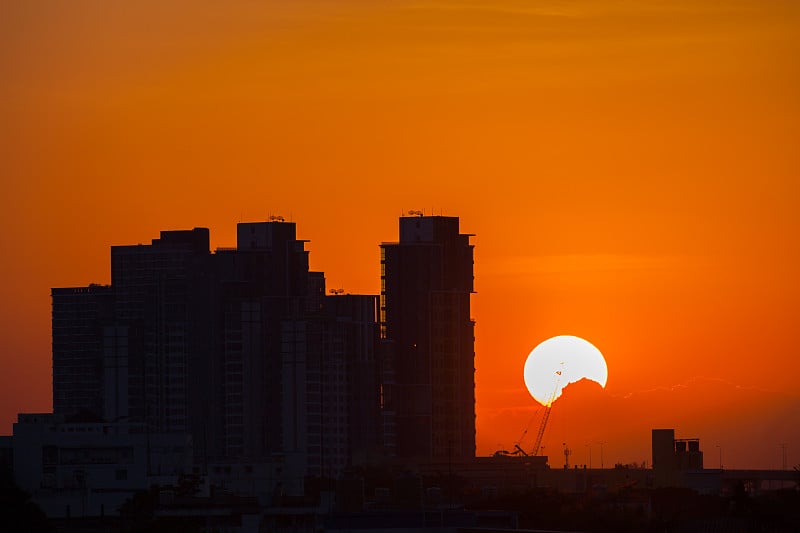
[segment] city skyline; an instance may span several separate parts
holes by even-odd
[[[108,246],[145,242],[164,228],[210,227],[212,248],[234,246],[236,222],[280,216],[298,223],[300,239],[310,239],[312,269],[326,271],[329,287],[363,294],[380,294],[379,244],[395,232],[395,216],[414,210],[457,217],[475,235],[476,405],[478,454],[513,446],[537,408],[522,381],[522,365],[533,346],[554,335],[574,334],[592,341],[608,359],[609,379],[605,392],[581,382],[570,387],[554,407],[549,448],[569,442],[577,462],[598,461],[601,441],[606,465],[647,459],[651,427],[677,427],[681,437],[703,439],[709,465],[719,445],[725,465],[778,468],[785,448],[789,465],[800,463],[797,326],[800,313],[800,228],[795,205],[800,193],[798,139],[798,6],[784,2],[544,2],[534,8],[515,0],[448,5],[424,1],[408,3],[343,1],[330,6],[317,2],[224,8],[200,1],[190,10],[167,6],[52,7],[49,11],[14,2],[0,6],[0,97],[0,147],[6,203],[1,212],[4,284],[0,301],[0,433],[9,434],[16,413],[50,410],[50,288],[109,282]]]
[[[381,243],[381,295],[353,295],[336,288],[327,290],[324,271],[310,271],[305,241],[297,239],[296,224],[274,215],[270,221],[237,223],[237,247],[209,249],[209,228],[162,231],[151,243],[110,247],[112,284],[52,288],[53,414],[68,422],[129,423],[148,432],[191,435],[195,464],[206,465],[211,461],[267,461],[284,454],[294,476],[339,477],[345,469],[397,458],[409,462],[448,458],[463,461],[475,457],[474,324],[469,306],[473,287],[473,249],[469,234],[459,234],[459,218],[417,214],[399,218],[398,241]]]
[[[675,393],[686,394],[690,392],[692,386],[703,387],[716,386],[718,392],[731,384],[719,380],[694,378],[678,385],[671,390],[666,388],[644,391],[636,391],[623,397],[613,394],[609,394],[597,384],[584,380],[563,389],[565,396],[554,406],[555,416],[549,426],[540,451],[542,455],[549,455],[551,466],[557,467],[562,459],[562,449],[569,444],[573,454],[573,464],[588,465],[598,461],[606,467],[616,464],[634,465],[649,464],[649,449],[645,446],[626,450],[627,455],[620,455],[616,436],[620,431],[619,427],[615,427],[611,420],[607,420],[605,433],[590,433],[587,429],[592,427],[590,422],[601,413],[610,413],[619,418],[626,433],[640,432],[634,437],[641,442],[647,442],[647,427],[668,426],[672,420],[688,422],[689,434],[683,426],[678,436],[682,438],[702,436],[707,443],[715,442],[707,437],[709,431],[703,426],[693,425],[691,416],[687,418],[687,412],[677,411],[675,415],[657,417],[648,417],[642,413],[642,406],[635,403],[642,396],[654,395],[657,403],[675,400]],[[295,221],[285,221],[285,217],[272,214],[266,222],[241,222],[237,224],[237,237],[238,243],[236,248],[222,246],[215,249],[209,246],[211,232],[206,228],[196,227],[192,230],[161,230],[159,239],[153,239],[153,245],[115,245],[111,247],[112,268],[113,272],[114,257],[141,256],[146,258],[155,257],[147,252],[149,248],[163,242],[167,253],[170,249],[170,243],[177,243],[179,252],[186,245],[197,249],[196,253],[209,258],[217,256],[221,262],[235,250],[246,250],[245,246],[258,247],[265,243],[272,243],[274,239],[265,235],[253,236],[248,232],[248,228],[271,227],[291,227],[294,236]],[[477,448],[476,455],[487,456],[498,450],[511,449],[518,444],[530,453],[535,431],[542,414],[542,406],[531,398],[530,405],[507,417],[515,423],[507,428],[507,432],[494,435],[496,443],[489,441],[491,445]],[[439,215],[425,215],[422,210],[412,210],[400,216],[400,238],[385,240],[380,243],[383,258],[386,249],[397,249],[401,243],[419,244],[420,234],[424,241],[434,235],[447,234],[447,231],[419,228],[411,230],[415,221],[455,220],[457,234],[458,218]],[[69,302],[70,312],[74,314],[74,297],[111,298],[113,286],[93,282],[89,285],[75,288],[52,288],[53,300],[53,323],[54,347],[56,340],[56,302],[62,300]],[[729,467],[736,466],[739,459],[736,455],[735,443],[730,447],[724,442],[716,441],[715,447],[719,453],[719,463],[723,464],[722,455],[726,450],[725,462]],[[770,458],[768,466],[775,469],[782,468],[784,464],[794,464],[784,458],[787,443],[778,443],[775,457]],[[127,409],[124,413],[108,412],[108,398],[97,397],[101,405],[106,402],[106,413],[96,412],[94,416],[104,417],[108,420],[128,418]],[[347,290],[328,285],[331,295],[352,294]],[[78,400],[82,397],[73,393],[62,394],[63,399],[69,403]],[[324,289],[326,280],[325,271],[315,272],[309,271],[309,276],[318,275]],[[416,454],[406,452],[398,455],[410,459],[419,458]],[[306,249],[304,262],[308,263],[313,256]],[[86,350],[86,346],[82,344],[73,346],[72,350]],[[417,261],[412,247],[412,252],[405,261]],[[136,268],[151,264],[154,259],[147,259]],[[411,270],[415,275],[409,277],[405,282],[415,279],[421,273]],[[364,294],[355,296],[378,298],[378,294],[372,295]],[[418,305],[412,297],[407,305]],[[403,237],[403,220],[408,226]],[[444,453],[445,448],[440,448],[434,455]],[[473,235],[457,235],[461,238],[476,237]],[[784,422],[791,422],[791,411]],[[306,243],[307,239],[298,239],[296,243]],[[422,251],[431,245],[423,242]],[[70,413],[56,408],[55,413]],[[121,272],[125,272],[128,267],[116,268]],[[605,448],[605,462],[600,456]],[[407,435],[420,435],[419,431],[415,431]],[[201,264],[206,265],[207,259],[200,259]],[[171,427],[156,425],[154,429]],[[174,264],[174,259],[168,260],[166,264]],[[87,354],[79,353],[77,357],[82,358]],[[104,306],[98,305],[91,308],[93,313],[95,308]],[[78,410],[72,410],[71,414],[78,414]],[[127,333],[122,333],[123,338],[127,338]],[[392,357],[399,355],[391,351]],[[186,427],[177,426],[172,430]],[[134,260],[134,265],[142,262]],[[645,402],[645,407],[653,404]],[[739,429],[734,429],[734,437]],[[413,231],[419,233],[415,238]],[[521,380],[522,366],[519,370]],[[467,264],[472,267],[471,259]],[[202,268],[209,268],[210,263]],[[469,284],[473,283],[470,275]],[[105,309],[110,306],[106,302]],[[173,407],[164,405],[166,409]],[[424,267],[422,273],[429,267]],[[628,401],[631,397],[635,401]],[[639,418],[638,423],[633,420]],[[185,240],[187,244],[181,244]]]

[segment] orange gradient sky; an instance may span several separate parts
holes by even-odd
[[[10,433],[16,413],[51,409],[50,287],[109,283],[109,245],[148,242],[161,230],[209,226],[213,247],[234,245],[236,222],[281,214],[297,222],[299,237],[309,239],[312,268],[326,272],[329,286],[367,294],[379,291],[379,242],[397,240],[397,216],[411,208],[461,217],[462,232],[475,233],[477,432],[479,454],[513,446],[538,408],[523,384],[522,367],[530,349],[549,336],[571,334],[587,338],[605,354],[610,372],[606,390],[584,383],[572,384],[554,406],[544,452],[558,456],[562,441],[574,448],[573,462],[599,464],[599,442],[604,442],[604,464],[649,460],[649,429],[675,426],[678,436],[700,437],[708,466],[717,466],[720,448],[726,467],[779,467],[784,443],[790,464],[800,463],[800,148],[800,4],[791,0],[572,0],[206,2],[3,2],[0,6],[0,250],[0,433]]]

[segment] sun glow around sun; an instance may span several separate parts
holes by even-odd
[[[527,388],[535,400],[544,405],[548,405],[560,397],[565,386],[585,378],[596,382],[605,388],[608,374],[607,364],[601,352],[589,342],[579,337],[568,335],[562,335],[545,340],[530,352],[524,366],[524,380]]]

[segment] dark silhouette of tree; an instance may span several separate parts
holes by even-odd
[[[53,525],[49,521],[43,511],[30,499],[30,495],[18,487],[14,481],[12,473],[7,469],[0,469],[0,530],[10,533],[23,532],[47,532],[54,531]]]

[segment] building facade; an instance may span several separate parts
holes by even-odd
[[[51,517],[73,517],[118,515],[120,506],[134,494],[157,484],[175,484],[180,476],[190,473],[192,469],[191,439],[187,435],[148,433],[126,422],[66,422],[63,416],[50,413],[40,414],[20,414],[13,430],[14,470],[15,482]]]
[[[52,345],[53,367],[53,405],[54,413],[69,417],[79,416],[100,418],[104,411],[105,384],[104,367],[104,330],[113,320],[113,293],[110,286],[91,285],[86,287],[52,289]]]
[[[652,445],[652,468],[656,486],[684,486],[687,473],[704,470],[703,461],[703,453],[700,449],[699,438],[675,439],[675,429],[653,429],[651,441]]]
[[[455,217],[431,216],[400,217],[399,242],[381,244],[381,293],[380,312],[382,347],[382,407],[384,418],[385,446],[397,457],[424,460],[472,458],[475,453],[474,324],[470,314],[470,296],[473,291],[473,246],[469,241],[470,235],[459,233],[459,219]]]
[[[107,328],[105,345],[108,383],[106,419],[125,419],[137,424],[143,424],[147,431],[162,433],[189,433],[194,437],[196,457],[204,459],[210,452],[207,432],[217,432],[218,417],[213,416],[213,391],[218,389],[215,363],[212,294],[213,281],[208,228],[196,228],[183,231],[164,231],[149,245],[115,246],[111,248],[111,285],[114,295],[114,310],[113,325]]]

